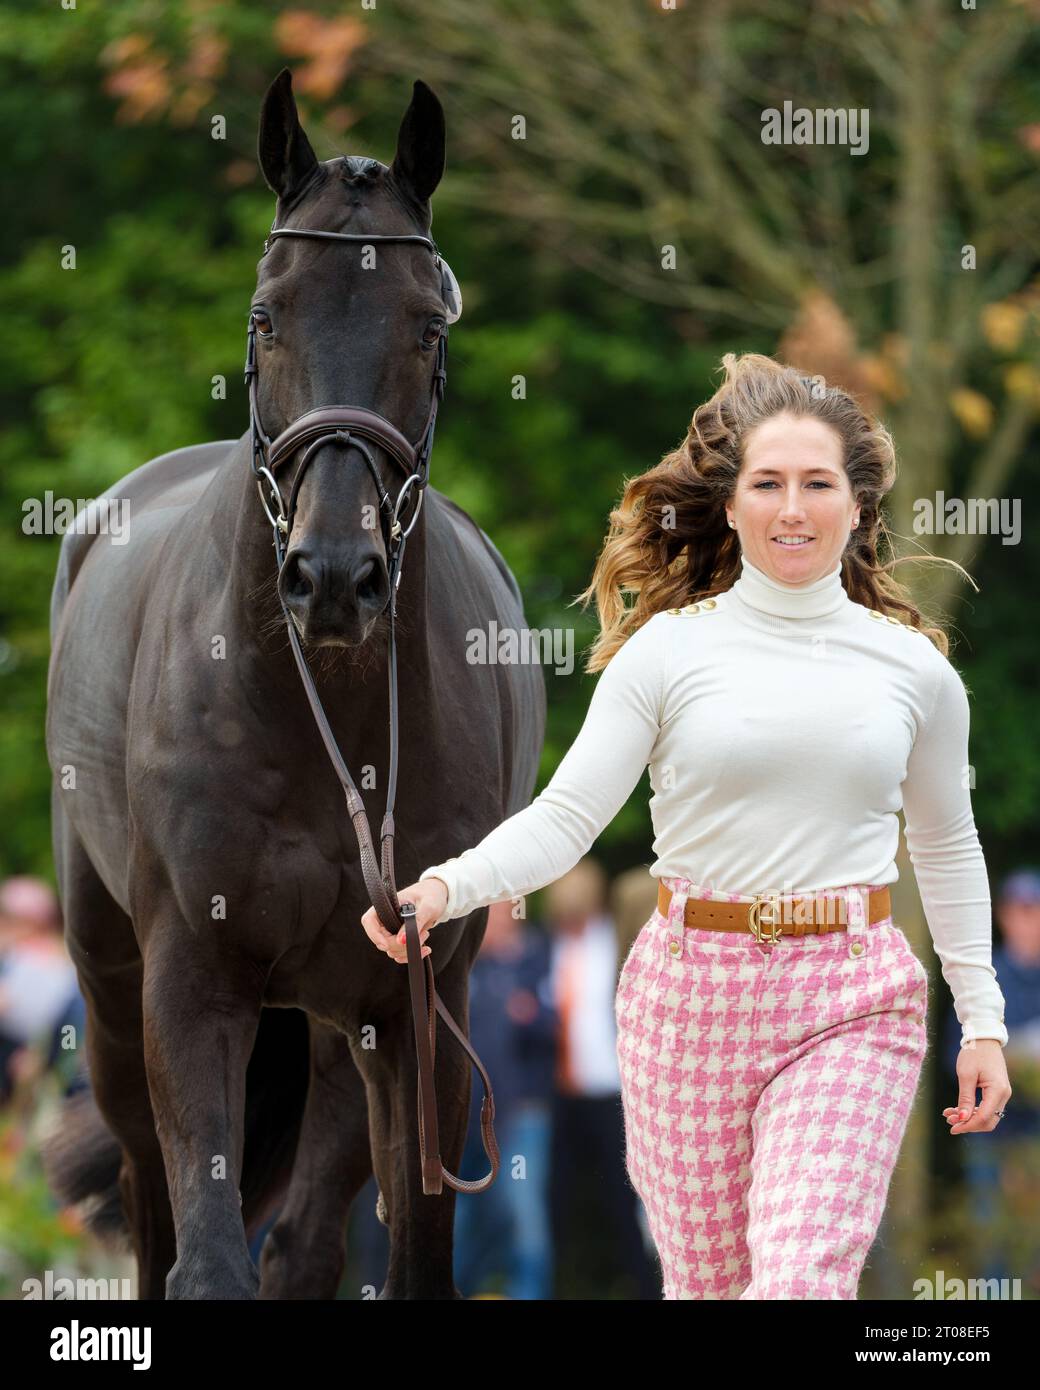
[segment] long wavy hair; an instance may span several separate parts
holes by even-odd
[[[610,528],[588,587],[572,601],[586,607],[595,598],[602,630],[589,650],[585,671],[601,671],[626,640],[656,613],[727,591],[741,574],[739,535],[728,526],[724,507],[735,491],[750,430],[780,412],[817,418],[834,428],[841,441],[844,467],[861,515],[841,558],[841,581],[850,599],[921,629],[945,657],[950,643],[940,620],[925,622],[908,589],[892,576],[893,567],[910,559],[951,564],[972,580],[957,562],[926,553],[891,558],[892,546],[880,505],[896,478],[895,448],[888,430],[843,389],[757,353],[725,354],[721,361],[726,378],[711,399],[696,408],[683,443],[654,467],[626,481],[620,503],[610,514]],[[624,594],[636,594],[635,602],[627,605]]]

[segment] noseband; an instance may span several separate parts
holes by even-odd
[[[322,406],[297,418],[272,441],[263,429],[259,415],[255,315],[249,312],[245,380],[249,394],[251,463],[263,509],[270,523],[279,573],[284,562],[301,480],[318,449],[332,443],[359,450],[369,469],[378,495],[388,557],[390,755],[387,802],[381,829],[381,860],[377,862],[369,821],[362,801],[335,740],[301,647],[297,627],[279,591],[292,651],[318,728],[342,787],[357,840],[366,888],[381,923],[405,927],[408,979],[418,1066],[417,1105],[423,1194],[439,1195],[444,1181],[457,1191],[481,1192],[496,1179],[500,1159],[493,1128],[494,1100],[490,1079],[477,1054],[436,993],[431,957],[423,957],[414,904],[398,902],[393,865],[394,818],[398,757],[397,721],[396,602],[406,542],[418,519],[427,482],[437,411],[446,383],[446,328],[439,338],[428,417],[414,445],[384,416],[367,408],[345,405]],[[434,1070],[437,1013],[441,1017],[479,1070],[485,1091],[481,1114],[482,1139],[492,1170],[482,1179],[468,1182],[453,1175],[441,1164]],[[461,315],[461,296],[456,279],[431,238],[416,234],[356,234],[281,228],[271,230],[263,248],[266,255],[274,238],[289,237],[364,243],[419,243],[430,249],[441,272],[441,292],[451,324]],[[366,440],[381,446],[406,476],[394,503],[384,485]],[[287,501],[284,506],[277,471],[303,448],[302,454]],[[416,501],[407,527],[402,524],[402,511],[414,491]]]

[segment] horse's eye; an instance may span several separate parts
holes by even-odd
[[[269,316],[265,311],[259,310],[254,310],[252,314],[253,319],[257,332],[261,336],[270,336],[273,331],[273,324]]]
[[[442,333],[444,325],[444,320],[439,318],[431,321],[424,332],[422,340],[425,345],[432,346],[436,344]]]

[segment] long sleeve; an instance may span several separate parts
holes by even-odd
[[[1004,1001],[992,963],[990,891],[986,867],[973,816],[967,774],[969,763],[969,704],[961,678],[950,663],[942,659],[932,709],[918,731],[908,762],[902,790],[907,843],[933,943],[953,998],[964,1044],[974,1038],[995,1038],[1005,1046],[1009,1037],[1004,1022]]]
[[[579,861],[629,798],[649,760],[660,729],[667,618],[657,614],[628,638],[598,677],[583,726],[548,785],[527,807],[504,821],[473,848],[456,857],[422,871],[419,878],[438,877],[447,885],[449,897],[440,921],[462,917],[482,906],[526,895],[558,879]]]

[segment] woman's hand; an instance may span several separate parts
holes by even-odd
[[[951,1127],[950,1134],[993,1131],[999,1124],[998,1111],[1002,1110],[1012,1094],[1001,1044],[995,1039],[976,1039],[973,1045],[961,1047],[956,1067],[959,1084],[958,1106],[945,1109],[943,1113]],[[975,1096],[977,1087],[982,1089],[982,1103],[976,1107]]]
[[[439,920],[447,905],[448,889],[441,879],[430,877],[398,891],[398,902],[412,902],[415,906],[415,919],[419,930],[422,958],[431,953],[431,948],[424,945],[431,929]],[[370,940],[398,963],[407,963],[407,951],[404,928],[394,935],[380,920],[373,905],[360,920]]]

